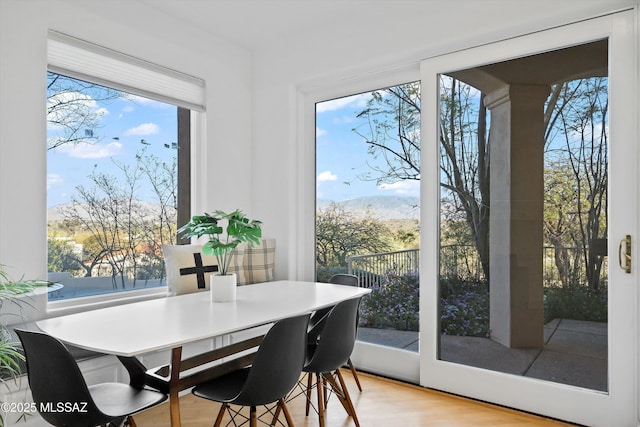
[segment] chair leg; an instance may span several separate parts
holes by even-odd
[[[345,394],[341,387],[338,383],[334,377],[335,374],[329,373],[325,375],[326,381],[329,383],[336,396],[349,416],[351,414],[351,408],[345,397]]]
[[[221,425],[222,420],[227,409],[229,405],[227,403],[223,403],[218,413],[216,420],[214,424],[214,427],[220,427]]]
[[[311,398],[311,393],[312,385],[313,377],[312,379],[313,374],[311,373],[307,373],[307,380],[306,399],[307,397],[306,404],[306,409],[305,413],[307,417],[309,415]]]
[[[337,372],[338,378],[340,382],[341,387],[344,394],[344,397],[350,408],[350,413],[355,423],[356,427],[360,427],[359,421],[354,407],[347,388],[342,375],[339,369],[335,372]]]
[[[330,395],[327,392],[328,388],[327,387],[327,380],[325,376],[326,375],[322,375],[322,383],[324,399],[324,404],[325,410],[328,406],[328,403]]]
[[[320,427],[325,427],[325,407],[324,403],[325,399],[324,395],[325,393],[324,389],[323,384],[322,374],[318,373],[317,376],[317,391],[318,409],[319,423]]]
[[[357,386],[360,392],[362,392],[362,388],[358,377],[357,372],[350,358],[349,357],[347,364],[351,371]]]
[[[278,404],[272,418],[271,424],[269,425],[274,426],[277,424],[280,414],[283,409],[281,403],[282,402],[284,402],[284,399],[280,399],[282,400],[278,401]],[[285,416],[286,418],[286,413]]]
[[[257,427],[257,411],[256,406],[251,406],[250,409],[250,427]]]
[[[287,406],[284,399],[281,399],[279,403],[279,408],[281,408],[283,413],[284,413],[287,424],[290,427],[294,427],[294,424]],[[273,425],[275,425],[275,419]]]
[[[130,427],[137,427],[137,426],[132,416],[129,416],[127,420],[127,425]]]

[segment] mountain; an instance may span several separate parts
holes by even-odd
[[[383,196],[372,196],[370,197],[361,197],[337,202],[330,200],[318,199],[316,208],[319,210],[325,210],[332,202],[342,206],[345,210],[365,213],[368,209],[376,218],[384,220],[399,219],[404,219],[419,220],[419,198],[415,197]],[[63,219],[62,211],[71,207],[71,204],[64,204],[49,208],[48,213],[48,220],[52,222],[59,221]],[[143,216],[154,218],[158,209],[157,205],[140,201],[136,201],[142,209]]]
[[[151,203],[139,200],[134,201],[137,211],[136,217],[147,220],[153,220],[157,217],[160,207],[158,204]],[[73,206],[71,202],[50,207],[47,212],[48,218],[48,222],[54,222],[61,221],[65,218],[63,212],[66,210],[71,210]],[[79,209],[77,213],[87,220],[89,217],[85,209]]]
[[[415,197],[383,196],[374,196],[370,197],[362,197],[341,201],[335,201],[323,199],[318,199],[316,209],[323,210],[327,208],[331,203],[335,203],[345,208],[345,210],[357,212],[364,212],[368,209],[376,218],[383,219],[410,219],[419,220],[419,198]]]

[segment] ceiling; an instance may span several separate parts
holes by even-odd
[[[359,37],[374,37],[378,34],[396,30],[403,27],[410,29],[417,24],[428,4],[430,8],[441,9],[440,2],[431,0],[259,0],[137,0],[149,8],[188,23],[192,26],[250,50],[256,50],[280,43],[287,43],[296,38],[304,37],[306,39],[321,38],[354,37],[352,30],[357,22],[371,22],[372,34],[360,34]],[[402,10],[396,18],[390,16],[390,10]],[[386,22],[380,23],[381,18]]]
[[[468,39],[475,34],[482,35],[538,29],[541,21],[547,25],[554,25],[553,21],[566,22],[567,16],[574,16],[581,19],[634,4],[636,0],[521,0],[517,1],[511,0],[134,0],[127,0],[127,8],[137,2],[139,12],[153,10],[168,21],[180,20],[199,30],[223,39],[250,50],[276,47],[303,40],[309,43],[338,43],[345,40],[351,43],[384,43],[389,34],[402,34],[409,43],[419,37],[421,43]]]

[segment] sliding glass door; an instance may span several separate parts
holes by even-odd
[[[431,59],[422,63],[423,113],[423,190],[423,254],[421,281],[421,381],[423,385],[575,422],[592,425],[635,425],[635,310],[637,273],[631,250],[637,231],[637,156],[635,39],[632,14],[618,14]]]

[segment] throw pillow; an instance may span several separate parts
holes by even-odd
[[[246,244],[239,245],[237,249],[239,254],[242,254],[241,258],[243,277],[238,276],[238,284],[241,285],[271,281],[274,279],[275,249],[275,239],[262,239],[261,244],[253,248]],[[238,269],[239,265],[234,268]]]
[[[177,295],[201,291],[209,289],[209,275],[214,272],[218,272],[218,267],[216,257],[209,255],[202,254],[202,245],[163,245],[162,250],[164,255],[167,283],[170,295]]]

